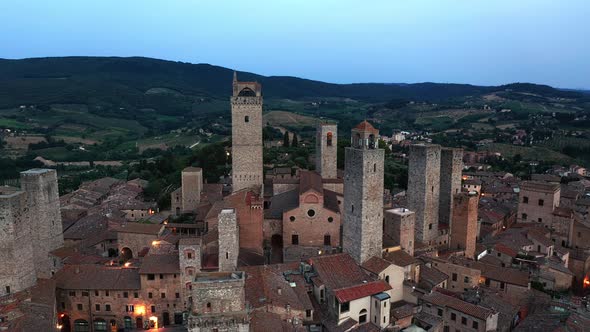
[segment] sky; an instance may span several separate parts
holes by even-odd
[[[207,63],[265,75],[287,75],[337,83],[368,82],[394,82],[401,83],[430,82],[494,85],[516,82],[531,82],[565,88],[590,88],[590,0],[301,0],[297,1],[277,0],[242,1],[220,0],[0,0],[0,58],[16,58],[81,55],[96,56],[142,56],[195,63]]]

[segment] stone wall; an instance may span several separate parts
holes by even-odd
[[[21,173],[21,188],[27,195],[31,226],[31,241],[33,244],[33,252],[37,276],[41,278],[50,278],[57,270],[52,258],[49,256],[49,252],[64,246],[57,176],[56,171],[47,169],[32,169]]]
[[[183,212],[187,212],[196,211],[197,208],[201,200],[201,194],[203,190],[203,173],[201,168],[193,167],[188,167],[182,171],[182,185],[181,190],[182,208]]]
[[[400,208],[396,209],[385,210],[384,221],[384,233],[388,235],[393,240],[395,244],[399,244],[404,251],[413,256],[414,254],[414,242],[415,220],[415,214],[414,212],[404,208]]]
[[[24,192],[15,190],[10,192],[3,191],[3,187],[0,187],[0,263],[0,297],[9,293],[14,293],[35,285],[37,279],[37,275],[34,258],[29,214],[27,196]]]
[[[325,179],[333,179],[337,178],[337,124],[319,124],[317,128],[316,143],[316,171]]]
[[[463,165],[462,156],[463,158],[463,150],[454,148],[441,148],[440,181],[440,194],[439,217],[439,223],[449,225],[452,223],[453,209],[453,196],[461,192],[461,180]]]
[[[226,272],[235,271],[237,267],[239,251],[239,233],[236,212],[234,209],[223,209],[219,214],[218,218],[219,250],[219,272]]]
[[[234,95],[231,99],[232,127],[232,188],[234,192],[247,188],[255,188],[262,191],[263,181],[263,153],[262,130],[263,126],[262,113],[262,96],[245,97]]]
[[[439,204],[440,182],[440,173],[441,147],[437,145],[416,144],[410,146],[409,161],[409,168],[407,198],[408,208],[416,213],[415,232],[415,240],[429,245],[438,235]]]
[[[345,163],[343,225],[343,250],[348,253],[360,264],[373,256],[380,256],[382,248],[383,220],[384,165],[384,149],[345,148]]]
[[[151,248],[152,242],[158,239],[157,234],[147,234],[133,233],[117,232],[117,241],[119,253],[122,253],[123,248],[129,248],[132,252],[133,258],[137,258],[140,251],[145,248]]]

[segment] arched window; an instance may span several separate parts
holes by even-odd
[[[74,322],[74,332],[86,332],[90,330],[89,325],[89,323],[85,320],[79,319]]]
[[[367,320],[367,311],[366,309],[362,309],[359,314],[359,324],[365,323]]]
[[[362,141],[360,133],[357,133],[355,137],[356,137],[356,140],[355,145],[359,148],[361,148],[363,144]]]
[[[327,147],[328,146],[332,146],[333,144],[333,136],[332,132],[328,132],[326,136]]]
[[[210,302],[209,301],[206,305],[206,311],[209,312],[211,311],[212,306]]]
[[[369,148],[371,149],[375,149],[376,147],[375,137],[372,133],[369,137]]]
[[[132,321],[131,317],[127,316],[125,316],[124,319],[124,328],[127,329],[131,329],[133,328]]]

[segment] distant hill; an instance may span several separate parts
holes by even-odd
[[[138,57],[123,58],[119,57],[59,57],[15,60],[0,59],[0,109],[33,104],[75,104],[102,105],[133,108],[160,108],[164,105],[172,105],[169,114],[178,114],[196,98],[227,98],[231,92],[232,69],[206,64],[193,64]],[[394,99],[403,99],[425,101],[435,101],[468,96],[475,96],[509,89],[515,92],[532,93],[555,97],[576,98],[587,95],[574,91],[559,90],[548,86],[529,84],[512,84],[504,86],[488,87],[460,84],[419,83],[415,84],[380,84],[376,83],[334,84],[286,76],[265,76],[239,71],[239,80],[255,80],[263,84],[263,92],[266,98],[287,98],[292,99],[330,97],[343,97],[374,102],[383,102]]]

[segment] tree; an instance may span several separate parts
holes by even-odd
[[[288,147],[290,146],[289,137],[289,132],[287,131],[285,131],[283,139],[283,145],[284,147]]]
[[[298,147],[298,139],[296,134],[294,132],[293,137],[293,139],[291,145],[293,147]]]

